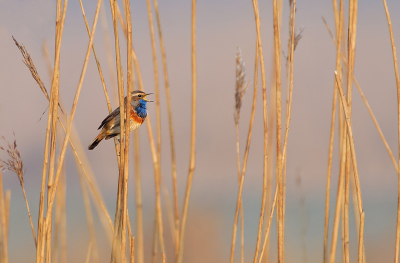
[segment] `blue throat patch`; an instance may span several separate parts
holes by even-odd
[[[146,101],[142,99],[138,101],[140,102],[139,105],[135,108],[137,109],[135,109],[138,116],[142,118],[146,118],[147,116],[147,101]]]

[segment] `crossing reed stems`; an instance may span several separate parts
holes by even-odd
[[[80,79],[79,81],[70,116],[71,116],[68,125],[63,144],[61,149],[61,153],[59,159],[54,184],[54,190],[50,194],[50,200],[48,208],[46,215],[46,218],[51,218],[51,217],[55,195],[55,191],[57,187],[60,176],[62,164],[65,157],[66,147],[69,140],[72,124],[74,118],[79,97],[83,81],[86,71],[88,61],[90,53],[91,46],[93,42],[93,37],[95,32],[97,21],[101,0],[99,0],[97,7],[93,24],[92,28],[93,28],[91,37],[90,38],[88,47]],[[51,220],[47,221],[46,230],[50,221]]]
[[[171,99],[169,81],[167,68],[167,64],[166,55],[162,33],[161,23],[157,0],[153,0],[156,14],[157,21],[157,25],[159,36],[161,51],[164,77],[166,94],[167,104],[168,118],[170,138],[171,156],[172,172],[173,190],[174,206],[175,228],[174,240],[175,242],[175,253],[177,253],[179,241],[179,211],[178,196],[177,183],[176,160],[175,147],[174,130],[173,125]]]
[[[336,114],[337,94],[336,81],[334,81],[334,88],[332,109],[331,126],[329,145],[328,163],[327,176],[326,190],[325,213],[324,241],[324,263],[327,263],[328,259],[328,241],[329,219],[330,195],[330,186],[332,166],[333,150],[334,137],[335,125]],[[341,73],[341,58],[340,53],[342,30],[342,18],[343,0],[340,0],[340,13],[341,14],[337,15],[337,8],[338,7],[334,8],[336,31],[337,46],[336,65],[336,71]],[[333,1],[335,6],[337,5],[336,1]]]
[[[260,28],[260,20],[259,15],[258,0],[253,0],[253,6],[255,17],[256,29],[257,35],[256,48],[258,52],[260,58],[261,74],[262,82],[263,104],[263,110],[264,132],[264,143],[263,179],[263,186],[261,208],[258,229],[257,239],[255,253],[253,262],[255,263],[257,261],[259,250],[262,234],[263,225],[265,209],[266,205],[267,189],[267,176],[268,154],[268,120],[267,105],[266,88],[265,73],[264,60],[262,46]],[[257,54],[256,56],[256,65],[255,69],[258,70],[257,65]],[[255,71],[255,80],[257,75]]]

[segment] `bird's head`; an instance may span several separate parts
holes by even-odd
[[[144,104],[148,102],[153,102],[145,98],[152,93],[146,93],[142,91],[138,90],[131,92],[131,100],[132,104],[144,103]]]

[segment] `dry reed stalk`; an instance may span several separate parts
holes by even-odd
[[[6,220],[7,222],[7,217],[5,199],[3,188],[2,172],[1,170],[3,169],[0,169],[0,223],[1,227],[0,228],[1,232],[0,241],[0,250],[1,248],[0,255],[1,261],[5,263],[8,263],[8,246],[7,225]]]
[[[82,196],[85,209],[86,216],[88,227],[90,239],[90,244],[92,245],[93,249],[93,262],[98,262],[98,253],[96,237],[92,211],[91,209],[89,196],[85,185],[84,176],[82,173],[83,171],[79,169],[78,170],[79,179],[80,183],[82,192]],[[74,156],[76,160],[76,158],[78,157]],[[55,262],[57,261],[52,261]]]
[[[258,0],[253,0],[253,6],[255,18],[256,30],[257,34],[256,47],[257,51],[256,58],[256,63],[255,70],[258,70],[257,66],[258,60],[258,55],[259,53],[260,58],[261,74],[262,81],[263,101],[263,110],[264,132],[264,151],[263,174],[263,186],[261,207],[258,230],[255,253],[254,260],[253,262],[255,263],[258,257],[259,250],[262,234],[263,223],[265,210],[265,206],[267,194],[267,184],[268,150],[268,120],[267,105],[266,88],[265,73],[264,60],[262,46],[260,28],[260,20],[259,15]],[[257,79],[257,73],[255,73],[255,79]]]
[[[126,261],[125,255],[126,247],[126,228],[128,213],[127,203],[128,191],[129,167],[129,149],[130,133],[130,129],[129,125],[126,125],[125,129],[125,145],[124,149],[125,151],[124,158],[125,156],[124,166],[124,174],[122,202],[122,237],[121,248],[122,262]],[[127,24],[126,22],[127,38],[127,94],[129,97],[131,93],[132,83],[132,58],[131,60],[132,52],[132,30],[131,17],[130,4],[129,0],[125,0],[125,13]],[[125,119],[127,123],[130,118],[131,104],[129,101],[125,106],[125,112],[126,116]],[[123,96],[123,89],[122,94]]]
[[[157,262],[157,255],[158,247],[157,242],[159,233],[158,235],[158,231],[159,231],[157,220],[157,212],[156,210],[156,215],[154,220],[154,224],[153,243],[152,258],[152,262],[155,263]]]
[[[62,169],[60,182],[59,189],[56,193],[55,215],[54,230],[53,249],[52,258],[52,262],[58,262],[58,258],[61,238],[66,236],[66,233],[63,233],[62,222],[63,224],[63,216],[66,212],[65,213],[66,203],[66,170],[64,162]],[[58,131],[58,142],[62,144],[62,139],[60,131]],[[58,126],[58,129],[61,130],[60,126]],[[61,102],[61,97],[60,100]]]
[[[329,259],[329,263],[334,263],[336,254],[337,242],[338,235],[339,223],[341,215],[341,210],[344,210],[344,202],[343,204],[344,196],[344,190],[343,192],[344,185],[345,163],[346,159],[345,158],[345,130],[343,126],[341,126],[341,118],[342,114],[340,111],[339,116],[339,129],[340,133],[339,137],[340,145],[340,169],[338,183],[335,211],[333,226],[331,246]],[[344,9],[342,4],[341,11],[341,17],[343,14]],[[343,229],[343,242],[344,240],[344,227]],[[344,211],[342,211],[342,216],[344,216]],[[340,96],[339,100],[342,104]],[[342,222],[344,222],[344,218],[342,218]],[[343,261],[345,260],[343,254]],[[339,107],[340,110],[343,107]],[[343,252],[344,254],[344,246],[343,248]],[[343,23],[342,19],[340,22]]]
[[[43,224],[39,226],[42,227],[38,229],[38,234],[40,233],[41,235],[40,237],[38,236],[38,241],[41,240],[45,240],[46,235],[46,231],[45,229],[47,221],[45,217],[43,220]],[[44,249],[43,247],[43,251],[39,252],[37,252],[37,257],[36,262],[44,262]]]
[[[244,62],[242,61],[241,52],[239,47],[237,47],[236,66],[236,75],[235,98],[235,111],[234,118],[235,122],[236,138],[236,145],[237,165],[238,179],[238,183],[240,183],[240,159],[239,138],[239,127],[240,113],[243,100],[244,96],[249,84],[245,79],[245,71]],[[240,210],[241,234],[241,262],[244,263],[244,225],[243,208],[243,204],[241,199]]]
[[[257,91],[258,66],[259,56],[258,40],[257,39],[256,48],[255,64],[254,81],[253,102],[251,114],[248,134],[244,157],[243,159],[242,170],[240,177],[239,189],[236,209],[234,222],[233,229],[231,245],[230,262],[233,262],[234,257],[234,253],[236,238],[236,234],[239,210],[241,202],[245,171],[246,171],[247,163],[251,139],[253,125],[256,105]]]
[[[47,185],[48,189],[47,200],[47,208],[50,202],[49,197],[57,191],[53,188],[55,165],[56,152],[57,132],[58,106],[59,102],[59,89],[60,67],[60,55],[62,38],[65,19],[68,2],[68,0],[64,0],[64,5],[62,8],[62,0],[57,0],[56,17],[56,28],[55,51],[55,57],[53,74],[50,99],[49,116],[51,120],[50,154],[49,170],[48,177]],[[48,227],[46,227],[47,232],[46,241],[46,262],[51,262],[51,256],[52,222],[52,214],[47,218],[48,222]],[[50,110],[52,112],[50,115]]]
[[[130,242],[130,263],[134,263],[135,261],[135,238],[133,237],[131,237]]]
[[[358,207],[360,214],[361,217],[364,213],[361,195],[361,190],[360,185],[357,165],[356,161],[356,157],[353,136],[351,122],[349,110],[348,105],[345,104],[343,89],[342,89],[338,74],[335,72],[336,81],[340,96],[342,100],[342,105],[345,113],[347,130],[350,143],[351,158],[354,175],[356,190]],[[360,256],[360,252],[362,256],[363,240],[361,240],[360,245],[362,245],[362,247],[358,249],[362,252],[358,251]],[[360,230],[359,235],[360,235],[360,239],[362,234],[363,236],[363,230]]]
[[[164,252],[162,252],[162,262],[165,263],[166,263],[166,253]]]
[[[360,221],[359,234],[359,238],[358,243],[359,241],[358,254],[358,263],[360,263],[364,262],[364,227],[365,215],[364,211],[363,211],[360,216]]]
[[[137,251],[137,259],[138,263],[144,263],[144,249],[143,226],[143,210],[142,203],[143,205],[142,198],[141,182],[140,173],[140,158],[139,131],[135,129],[134,134],[134,147],[135,169],[135,184],[136,206],[136,217]]]
[[[4,148],[0,146],[0,150],[2,150],[6,152],[8,156],[9,159],[5,161],[1,160],[0,161],[0,168],[2,171],[7,170],[14,172],[18,177],[22,190],[26,205],[32,231],[32,233],[34,240],[35,247],[37,247],[37,243],[33,224],[29,206],[24,186],[24,175],[25,171],[24,170],[22,158],[21,159],[20,153],[17,148],[16,140],[11,144],[7,141],[5,139],[3,135],[2,138],[5,142],[7,144],[7,148],[5,150]]]
[[[115,80],[116,80],[116,76],[114,67],[113,62],[112,47],[111,49],[110,37],[108,31],[107,21],[105,9],[104,2],[102,4],[101,19],[105,43],[107,56],[109,77],[110,77],[112,93],[113,93],[114,101],[115,103],[117,100],[117,88]]]
[[[161,116],[160,107],[159,85],[158,67],[156,49],[153,21],[152,15],[151,4],[150,0],[147,0],[147,6],[149,21],[150,33],[151,37],[151,41],[153,60],[154,77],[155,83],[156,108],[156,119],[157,141],[157,152],[158,160],[161,161],[161,121],[160,114]],[[161,168],[160,164],[159,165]]]
[[[353,76],[354,70],[355,50],[356,36],[357,14],[357,0],[349,1],[349,8],[348,31],[348,60],[347,83],[347,101],[349,113],[349,117],[351,120],[352,90]],[[351,162],[350,143],[349,132],[346,125],[347,130],[346,135],[346,162],[345,185],[345,208],[344,212],[345,242],[345,255],[346,263],[350,263],[349,240],[349,215],[350,183],[350,168]]]
[[[50,200],[48,208],[46,215],[46,219],[47,218],[51,217],[52,213],[54,200],[55,196],[55,191],[57,187],[59,181],[62,164],[65,158],[65,154],[71,131],[72,123],[74,118],[79,97],[83,81],[86,71],[88,61],[95,31],[101,2],[101,0],[99,0],[97,6],[94,20],[92,28],[93,28],[91,36],[89,42],[82,70],[80,78],[75,96],[70,116],[70,121],[69,121],[64,140],[61,150],[61,152],[58,163],[57,170],[54,183],[54,190],[50,194]],[[49,224],[49,221],[46,222],[46,229]]]
[[[324,259],[324,263],[327,263],[328,259],[328,241],[329,219],[330,195],[330,185],[332,166],[333,148],[334,138],[335,124],[336,114],[337,94],[336,81],[334,81],[334,88],[332,109],[331,126],[329,146],[327,177],[326,191],[325,214],[324,240],[324,250],[323,255]],[[341,58],[340,54],[341,38],[342,27],[343,27],[341,18],[343,14],[342,12],[343,6],[343,0],[340,1],[340,14],[337,14],[336,0],[333,0],[334,6],[335,22],[336,28],[337,44],[336,67],[336,72],[341,72]]]
[[[112,109],[110,101],[106,87],[103,74],[102,71],[95,49],[94,44],[92,46],[93,54],[95,58],[99,74],[103,89],[106,98],[107,106],[109,113],[113,112],[112,111]],[[83,17],[85,22],[85,25],[90,39],[90,29],[87,20],[84,10],[82,2],[82,0],[79,0],[82,12]]]
[[[87,253],[86,262],[87,263],[91,262],[90,261],[91,252],[92,248],[92,241],[90,241],[89,244]]]
[[[175,145],[173,124],[172,115],[172,111],[170,89],[167,68],[166,54],[162,34],[160,17],[159,13],[157,0],[153,0],[157,21],[157,25],[159,36],[161,51],[164,77],[167,102],[168,119],[170,136],[171,154],[172,175],[173,187],[174,204],[175,224],[175,232],[174,236],[175,242],[175,252],[177,252],[179,241],[179,211],[178,198],[177,181],[176,162]]]
[[[8,236],[9,231],[9,227],[10,213],[10,208],[11,194],[11,190],[7,189],[5,195],[5,206],[6,224],[6,228],[5,226],[7,242],[8,244],[8,240],[9,234]]]
[[[353,76],[353,80],[364,102],[378,132],[391,159],[393,163],[396,170],[397,171],[398,170],[398,166],[391,150],[387,142],[379,125],[374,115],[366,98],[355,76]],[[334,38],[324,18],[323,20],[328,31],[335,45],[337,46],[336,40]],[[346,56],[341,52],[340,54],[341,54],[343,61],[346,67],[348,66]]]
[[[258,262],[261,263],[261,262],[263,258],[264,252],[266,248],[267,242],[269,238],[270,230],[272,222],[274,212],[276,204],[278,192],[278,188],[276,187],[274,196],[271,208],[271,210],[267,226],[265,236],[264,234],[264,239],[262,249],[260,253],[260,257]]]
[[[282,202],[283,226],[283,244],[284,242],[284,235],[285,209],[286,187],[286,162],[287,146],[288,138],[291,116],[292,96],[293,92],[293,80],[294,52],[302,36],[303,29],[300,29],[296,34],[295,26],[296,0],[289,1],[291,7],[290,16],[290,38],[288,46],[289,51],[287,63],[288,65],[287,82],[287,95],[286,114],[285,133],[283,145],[282,157],[282,161],[280,169],[282,174],[283,180],[282,190],[283,194]]]
[[[125,262],[125,252],[123,252],[122,247],[123,235],[126,236],[126,232],[122,232],[122,214],[121,204],[124,194],[124,183],[125,153],[124,149],[125,141],[125,121],[126,115],[124,103],[123,73],[122,71],[119,42],[118,27],[116,8],[116,0],[110,0],[110,4],[112,16],[114,32],[115,48],[116,59],[118,92],[119,104],[121,111],[121,117],[124,121],[120,121],[120,152],[119,157],[117,154],[117,159],[119,159],[119,174],[117,194],[116,210],[115,214],[114,225],[115,232],[114,230],[111,258],[111,262]]]
[[[160,189],[160,182],[161,172],[159,163],[160,161],[158,158],[156,149],[154,141],[154,138],[151,126],[150,116],[147,115],[146,122],[149,138],[150,147],[152,155],[153,162],[155,173],[155,177],[156,199],[156,213],[159,231],[160,232],[159,236],[159,240],[161,248],[164,252],[165,248],[163,233],[162,214],[161,206]],[[133,46],[132,47],[132,58],[135,64],[135,68],[137,73],[139,86],[139,90],[143,91],[143,83],[140,71],[139,63]],[[123,29],[126,28],[122,18],[120,15],[120,22]],[[118,2],[117,4],[117,13],[118,11]],[[124,37],[127,37],[126,32]]]
[[[276,80],[276,108],[277,110],[276,129],[276,177],[278,190],[277,221],[278,243],[278,263],[284,263],[284,238],[283,225],[284,221],[283,214],[283,194],[282,183],[283,183],[281,170],[280,169],[282,160],[281,137],[281,70],[281,57],[280,59],[281,52],[280,31],[279,12],[277,0],[273,0],[273,5],[274,34],[274,48],[275,52],[274,55],[275,60]]]
[[[151,38],[151,43],[152,49],[154,77],[155,85],[156,107],[156,138],[157,146],[156,150],[158,163],[157,166],[158,170],[157,174],[158,180],[155,181],[157,182],[155,186],[156,188],[156,192],[160,192],[161,170],[161,121],[160,114],[161,116],[160,107],[159,84],[158,67],[156,51],[156,46],[155,42],[154,29],[152,15],[151,4],[150,0],[147,0],[147,8],[149,20],[149,26]],[[156,215],[158,218],[159,211],[157,211]],[[159,223],[163,222],[158,221]],[[161,250],[164,251],[164,249]]]
[[[392,26],[389,11],[385,0],[383,2],[387,19],[390,37],[392,50],[393,59],[396,82],[397,92],[398,106],[397,104],[398,112],[398,124],[399,154],[399,158],[398,163],[400,168],[400,80],[398,67],[397,60],[396,49],[394,41]],[[399,263],[399,255],[400,251],[399,247],[400,239],[400,172],[397,168],[398,174],[398,202],[397,221],[396,230],[395,253],[395,263]]]
[[[197,79],[196,44],[196,0],[192,0],[192,6],[191,37],[191,51],[192,85],[192,104],[191,127],[190,157],[188,177],[183,209],[182,213],[180,233],[178,254],[177,257],[177,263],[182,263],[183,253],[184,236],[189,203],[190,194],[195,166],[195,156],[196,128],[196,106],[197,84]]]

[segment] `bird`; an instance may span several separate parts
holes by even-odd
[[[153,93],[146,93],[137,89],[136,91],[131,92],[131,107],[129,116],[130,122],[130,133],[140,127],[145,120],[147,116],[147,102],[152,102],[145,97]],[[116,136],[120,135],[120,107],[118,107],[110,114],[103,120],[98,129],[102,129],[98,135],[88,147],[89,150],[93,150],[103,139],[107,140]],[[127,103],[127,97],[125,97],[125,103]]]

